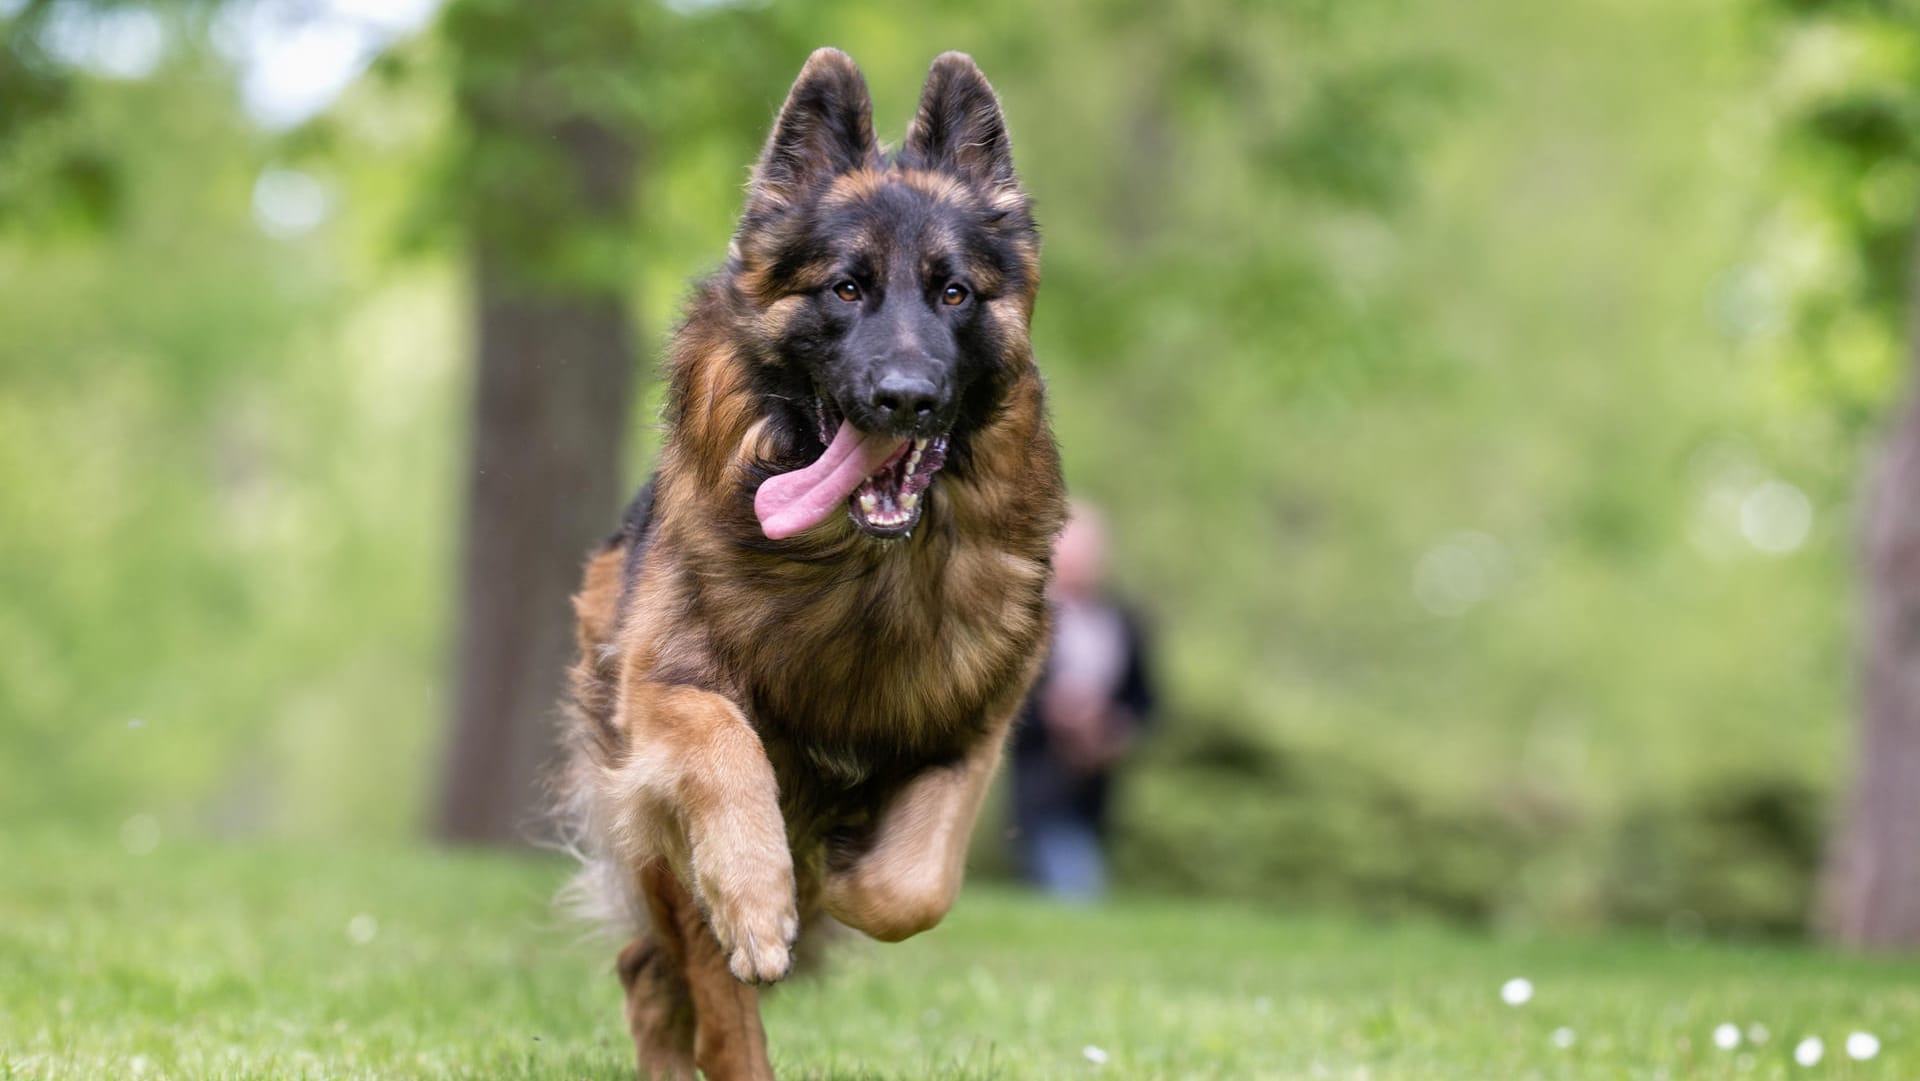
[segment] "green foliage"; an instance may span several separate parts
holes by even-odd
[[[1772,379],[1746,362],[1753,344],[1716,312],[1769,179],[1751,166],[1770,142],[1741,112],[1755,91],[1746,26],[1705,10],[1573,8],[1544,21],[1404,27],[1468,77],[1464,98],[1424,159],[1422,195],[1386,229],[1314,212],[1281,228],[1332,239],[1313,264],[1365,307],[1321,342],[1290,337],[1308,325],[1283,297],[1234,310],[1273,314],[1257,333],[1189,354],[1163,341],[1124,350],[1152,373],[1111,381],[1056,376],[1057,400],[1100,403],[1061,417],[1076,481],[1120,508],[1133,592],[1160,613],[1177,695],[1165,728],[1169,749],[1138,764],[1121,845],[1131,883],[1183,882],[1375,910],[1420,906],[1504,922],[1656,921],[1690,911],[1717,931],[1788,926],[1807,893],[1805,848],[1734,843],[1693,796],[1735,785],[1826,793],[1846,717],[1843,590],[1853,446],[1777,395]],[[1270,389],[1239,358],[1256,349],[1324,358],[1359,345],[1384,352],[1372,381],[1321,377]],[[1697,876],[1724,873],[1755,888],[1701,897],[1698,877],[1662,873],[1659,889],[1625,890],[1640,848],[1691,851],[1696,842],[1731,845]],[[1762,499],[1775,490],[1806,501],[1805,531],[1768,550]],[[1284,765],[1241,776],[1197,764],[1230,757]],[[1129,454],[1122,441],[1150,431],[1164,454]],[[1179,732],[1237,751],[1194,758]],[[1187,329],[1170,310],[1161,325],[1178,340]],[[1166,310],[1189,298],[1169,285]]]
[[[1125,790],[1120,868],[1131,886],[1519,924],[1700,916],[1711,930],[1780,930],[1805,898],[1803,827],[1821,815],[1846,717],[1844,576],[1857,425],[1835,421],[1837,397],[1877,410],[1894,371],[1890,320],[1850,305],[1868,275],[1828,216],[1904,207],[1905,158],[1861,181],[1861,150],[1777,154],[1776,107],[1794,87],[1757,48],[1750,7],[1589,2],[1440,9],[1393,0],[948,6],[914,13],[874,2],[675,7],[593,1],[563,20],[537,4],[457,0],[436,32],[398,47],[324,119],[271,139],[238,117],[225,71],[185,47],[150,81],[122,85],[61,72],[67,98],[33,127],[48,143],[104,150],[99,182],[52,182],[34,135],[0,137],[0,186],[112,208],[99,228],[8,231],[0,250],[0,819],[59,818],[103,828],[148,814],[165,830],[395,838],[413,829],[438,733],[466,385],[461,253],[439,240],[471,229],[530,281],[627,285],[647,341],[661,341],[690,279],[720,261],[764,129],[808,49],[832,42],[865,65],[883,137],[899,138],[932,55],[970,50],[1001,92],[1046,238],[1036,338],[1074,491],[1108,508],[1122,587],[1151,614],[1170,708]],[[540,129],[574,119],[631,136],[640,167],[632,197],[588,207]],[[1909,47],[1878,35],[1847,73],[1880,89],[1820,122],[1874,147],[1910,138],[1895,95]],[[267,167],[305,170],[328,194],[333,216],[304,236],[265,236],[251,213],[252,187]],[[1794,831],[1759,831],[1719,793],[1792,793]],[[1803,498],[1806,529],[1775,545],[1765,498]],[[654,398],[635,402],[634,480],[655,449]],[[1776,203],[1782,183],[1805,172],[1847,196]],[[1821,289],[1833,297],[1824,322],[1786,318]],[[1822,26],[1882,9],[1821,8]]]
[[[1920,1068],[1915,964],[1640,938],[1493,938],[1424,926],[1274,918],[1270,911],[1229,906],[1133,902],[1097,910],[1058,907],[1004,892],[969,890],[943,927],[902,945],[843,944],[818,978],[801,979],[765,996],[769,1045],[780,1077],[830,1081],[1312,1077],[1439,1078],[1900,1078]],[[391,848],[212,849],[169,842],[141,857],[86,841],[27,835],[0,865],[0,1076],[62,1081],[136,1075],[161,1078],[621,1078],[633,1069],[608,945],[555,924],[546,900],[565,870],[553,863]],[[1842,1048],[1851,1031],[1877,1034],[1882,1048],[1871,1061],[1849,1062]],[[1808,1034],[1825,1040],[1825,1061],[1813,1072],[1793,1065],[1793,1048]],[[1533,1001],[1510,1008],[1499,992],[1515,976],[1532,981]],[[1712,1033],[1728,1021],[1744,1030],[1737,1050],[1718,1049]]]
[[[23,220],[77,218],[94,224],[109,218],[119,202],[118,174],[110,157],[64,124],[74,93],[73,78],[43,50],[40,37],[55,6],[50,0],[30,0],[9,15],[0,15],[0,227]]]
[[[1689,796],[1677,803],[1636,809],[1620,824],[1606,886],[1608,907],[1615,917],[1627,921],[1696,927],[1717,932],[1795,934],[1803,930],[1813,902],[1813,882],[1827,838],[1825,806],[1818,794],[1801,786],[1752,783],[1722,787]]]
[[[431,235],[434,225],[456,223],[463,242],[500,253],[494,265],[538,288],[623,289],[661,260],[651,245],[636,242],[630,175],[637,164],[649,165],[639,186],[643,193],[673,168],[660,166],[720,140],[736,152],[731,177],[751,158],[755,130],[767,122],[774,104],[740,91],[740,72],[757,70],[766,56],[804,53],[804,47],[780,19],[723,5],[694,17],[652,3],[606,0],[570,4],[565,18],[522,0],[457,0],[449,5],[439,31],[448,55],[431,72],[446,77],[458,108],[457,119],[414,228]],[[594,146],[607,169],[591,174],[581,171],[577,147]]]
[[[1439,807],[1416,789],[1368,766],[1332,755],[1296,754],[1280,758],[1271,748],[1203,740],[1173,761],[1144,770],[1117,835],[1119,871],[1127,880],[1195,894],[1222,894],[1299,908],[1362,913],[1383,917],[1433,913],[1468,922],[1486,922],[1503,912],[1530,848],[1524,822],[1484,806]]]
[[[1776,213],[1791,226],[1799,253],[1772,251],[1794,331],[1790,351],[1784,358],[1814,409],[1830,409],[1853,432],[1877,427],[1899,378],[1911,308],[1915,223],[1920,214],[1920,81],[1920,11],[1909,4],[1828,0],[1777,7],[1768,39],[1777,61],[1767,103],[1774,113],[1783,168]]]
[[[452,165],[450,190],[464,238],[483,250],[496,251],[498,271],[554,288],[618,289],[631,279],[636,247],[631,243],[630,190],[636,138],[649,103],[643,73],[649,69],[648,6],[618,1],[571,4],[565,18],[521,0],[460,0],[449,7],[442,28],[452,54],[453,92],[459,106],[461,149]],[[593,147],[606,175],[595,175],[575,151],[578,145]]]
[[[374,294],[344,231],[280,240],[264,235],[250,215],[251,189],[272,151],[237,115],[224,74],[189,59],[147,84],[83,83],[69,114],[74,124],[109,134],[120,169],[136,178],[119,224],[106,234],[17,234],[0,248],[0,476],[0,653],[0,744],[7,767],[0,817],[114,823],[137,810],[156,810],[216,831],[406,828],[412,820],[435,684],[443,577],[431,572],[444,546],[452,426],[450,300],[443,273],[390,275]],[[361,211],[380,219],[375,192],[360,188]]]
[[[1618,924],[1685,929],[1694,934],[1792,936],[1803,931],[1825,835],[1825,801],[1802,783],[1727,779],[1695,792],[1632,807],[1616,818],[1597,818],[1562,793],[1538,784],[1448,798],[1340,750],[1284,751],[1224,725],[1190,718],[1149,752],[1125,798],[1116,834],[1116,869],[1122,880],[1149,888],[1383,917],[1429,914],[1477,924],[1591,926]]]

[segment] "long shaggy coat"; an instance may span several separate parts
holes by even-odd
[[[643,1077],[766,1078],[768,1071],[754,987],[786,976],[802,929],[830,919],[890,941],[936,924],[958,892],[968,837],[1010,725],[1043,653],[1051,544],[1064,519],[1064,494],[1028,333],[1038,281],[1038,241],[995,94],[969,58],[951,53],[936,60],[903,147],[890,157],[875,142],[865,81],[845,54],[822,49],[803,68],[767,140],[725,268],[699,286],[670,350],[666,437],[657,472],[604,548],[591,557],[576,603],[581,658],[572,672],[571,764],[560,787],[589,864],[581,885],[634,936],[618,962]],[[883,468],[930,475],[905,532],[887,532],[859,513],[859,502],[794,535],[771,540],[754,508],[760,485],[825,455],[836,419],[866,439],[897,431],[938,453]],[[894,427],[872,387],[900,364],[904,349],[936,388],[907,427]]]

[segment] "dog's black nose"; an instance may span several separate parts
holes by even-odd
[[[942,406],[940,387],[930,377],[912,372],[895,370],[882,375],[870,395],[870,403],[881,417],[897,425],[908,426],[924,421]]]

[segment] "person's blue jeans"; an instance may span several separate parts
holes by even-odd
[[[1106,886],[1105,860],[1099,836],[1090,824],[1068,817],[1061,816],[1042,819],[1027,826],[1024,839],[1028,879],[1042,890],[1058,898],[1077,901],[1095,901],[1104,894]]]

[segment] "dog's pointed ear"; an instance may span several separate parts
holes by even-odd
[[[847,54],[832,48],[819,48],[809,57],[787,96],[752,176],[749,208],[777,208],[795,204],[839,175],[878,164],[879,152],[872,125],[872,102],[860,69]]]
[[[996,200],[1004,196],[1020,197],[1006,125],[997,95],[970,56],[955,51],[938,56],[931,67],[916,114],[910,125],[902,151],[902,161],[914,167],[946,171],[968,181]]]

